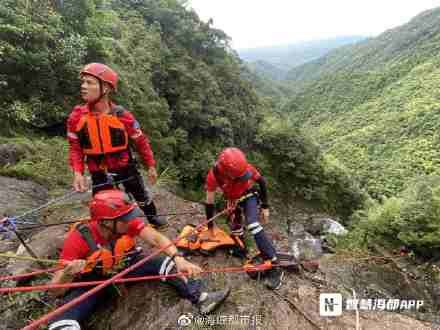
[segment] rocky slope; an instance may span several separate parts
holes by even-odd
[[[298,273],[289,273],[285,278],[283,287],[277,292],[267,290],[261,282],[249,278],[245,273],[215,273],[203,279],[209,288],[231,287],[231,294],[226,303],[212,316],[202,319],[198,315],[190,303],[178,298],[173,291],[164,284],[152,282],[131,285],[111,302],[104,302],[101,309],[92,317],[87,326],[88,329],[178,329],[178,318],[184,315],[192,319],[193,323],[184,328],[192,329],[200,328],[203,321],[205,328],[213,327],[223,329],[356,329],[356,313],[345,311],[338,317],[320,317],[319,312],[319,294],[335,292],[346,293],[351,284],[344,289],[344,281],[338,279],[350,277],[350,266],[345,270],[334,263],[323,260],[325,267],[314,273],[302,270]],[[43,294],[18,294],[1,299],[0,305],[1,329],[17,329],[22,327],[32,318],[38,318],[44,310],[51,310],[53,302]],[[165,189],[156,189],[155,196],[160,212],[166,213],[200,211],[199,215],[187,215],[170,217],[171,226],[166,233],[168,237],[174,238],[185,223],[197,223],[202,217],[202,205],[181,199]],[[373,312],[361,311],[359,323],[362,329],[435,329],[432,323],[422,322],[403,314],[377,311]],[[67,202],[47,210],[38,218],[48,223],[53,223],[86,215],[88,195]],[[51,249],[47,248],[49,240],[56,242],[55,237],[61,238],[61,230],[57,227],[51,227],[33,236],[30,242],[41,258],[53,258],[57,243],[53,243]],[[219,251],[212,257],[193,256],[189,258],[207,268],[218,267],[241,266],[241,260]],[[280,250],[288,249],[288,235],[283,226],[276,225],[276,212],[271,223],[265,227]],[[17,197],[17,192],[13,186],[2,185],[0,190],[9,206]],[[29,262],[11,262],[7,269],[10,273],[37,267]],[[335,276],[335,267],[340,271]],[[35,196],[30,196],[28,200],[34,200]],[[4,268],[0,274],[6,273]]]

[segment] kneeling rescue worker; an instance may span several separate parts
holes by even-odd
[[[159,217],[150,193],[144,184],[129,146],[130,140],[135,146],[148,170],[148,177],[150,184],[155,184],[157,177],[154,156],[147,137],[142,131],[139,123],[129,111],[111,101],[111,93],[117,91],[118,74],[109,67],[100,63],[92,63],[85,66],[80,72],[81,86],[81,96],[85,104],[74,107],[67,121],[67,133],[69,144],[69,162],[74,174],[73,186],[76,191],[83,192],[87,190],[84,174],[84,161],[85,157],[92,180],[94,194],[100,190],[112,188],[112,184],[108,181],[109,175],[113,174],[113,180],[121,181],[126,191],[134,197],[152,225],[159,229],[167,227],[167,221],[165,217]]]
[[[138,237],[144,241],[158,248],[170,245],[170,240],[149,225],[145,225],[142,219],[138,218],[142,213],[135,203],[132,203],[124,192],[113,189],[101,191],[95,194],[90,204],[90,221],[77,224],[68,234],[65,240],[61,256],[62,263],[67,266],[55,273],[51,283],[56,284],[104,279],[113,273],[119,271],[139,261],[142,257],[136,248],[134,242],[134,237]],[[202,291],[201,281],[190,277],[174,277],[161,280],[174,287],[180,296],[191,301],[199,310],[203,314],[210,313],[222,303],[229,293],[229,288],[220,291],[210,292]],[[131,272],[125,277],[133,277],[153,275],[166,275],[184,271],[190,276],[198,275],[202,271],[200,267],[184,259],[178,252],[175,246],[171,245],[164,251],[168,256],[156,256]],[[108,296],[108,290],[104,289],[79,303],[55,319],[49,326],[49,330],[75,330],[80,329],[80,322],[84,321]],[[74,288],[67,291],[63,289],[58,289],[53,293],[58,296],[63,296],[63,303],[67,303],[86,292],[89,288]]]
[[[244,213],[247,229],[253,235],[258,249],[263,260],[271,262],[274,267],[266,272],[265,277],[265,283],[268,288],[275,290],[281,286],[284,273],[277,265],[278,260],[275,248],[265,233],[263,228],[259,220],[259,211],[263,220],[267,223],[269,215],[269,209],[266,183],[264,177],[257,171],[255,167],[248,163],[244,154],[239,148],[226,148],[220,153],[214,166],[210,169],[206,178],[205,188],[207,192],[206,199],[206,215],[208,219],[212,218],[215,213],[214,203],[216,190],[220,189],[223,193],[229,205],[235,205],[235,211],[230,215],[229,223],[232,234],[237,236],[243,241],[244,230],[241,221],[241,214]],[[210,236],[215,237],[215,231],[213,221],[208,224]],[[259,191],[253,186],[256,182],[259,186]],[[259,210],[259,200],[262,204]]]

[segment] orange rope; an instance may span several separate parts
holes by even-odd
[[[103,283],[106,281],[102,280],[100,281],[85,281],[61,284],[53,284],[34,286],[21,287],[5,288],[0,288],[0,293],[26,292],[33,291],[42,291],[54,289],[83,287],[98,285]],[[235,267],[219,268],[214,268],[203,271],[200,275],[204,275],[212,273],[230,273],[253,272],[258,272],[267,270],[273,267],[269,264],[260,264],[262,265],[250,266]],[[168,275],[156,275],[137,277],[133,277],[118,279],[113,282],[115,283],[121,283],[154,280],[164,279],[185,276],[188,274],[180,272],[181,273],[177,273]]]

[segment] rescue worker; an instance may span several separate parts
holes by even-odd
[[[101,190],[114,187],[109,180],[110,175],[116,182],[121,181],[126,191],[132,195],[144,212],[150,223],[158,229],[167,227],[167,218],[157,216],[157,210],[150,193],[144,184],[129,146],[130,139],[136,148],[148,170],[149,184],[154,185],[157,179],[154,156],[148,138],[143,132],[133,114],[111,101],[111,93],[117,92],[118,74],[103,63],[92,63],[85,66],[80,72],[81,88],[81,97],[86,104],[75,106],[67,121],[67,134],[69,145],[69,163],[74,173],[73,186],[76,191],[83,192],[88,189],[84,175],[85,159],[92,179],[93,189],[94,194]]]
[[[166,247],[171,241],[139,218],[142,213],[135,203],[131,202],[125,193],[116,189],[99,191],[90,202],[90,221],[76,225],[67,235],[61,254],[61,261],[66,267],[56,272],[51,282],[53,284],[69,283],[75,281],[90,281],[102,279],[109,275],[114,271],[119,271],[139,261],[142,257],[135,247],[133,239],[137,237],[157,248]],[[178,272],[185,272],[190,276],[198,275],[202,271],[200,267],[184,259],[173,244],[163,251],[168,256],[156,256],[131,272],[124,278],[154,275],[166,275]],[[229,289],[212,292],[202,291],[201,281],[187,276],[161,279],[173,286],[181,297],[188,299],[196,306],[202,314],[210,313],[222,303],[229,293]],[[52,321],[48,330],[57,330],[66,329],[75,330],[80,329],[80,323],[90,316],[98,305],[108,298],[108,290],[104,289],[85,299]],[[68,303],[91,288],[84,288],[60,289],[54,291],[55,296],[63,296],[63,303]]]
[[[215,215],[215,209],[214,204],[216,191],[220,190],[223,194],[229,205],[236,206],[235,211],[230,215],[229,224],[231,228],[232,235],[235,235],[243,241],[244,230],[241,221],[243,212],[246,222],[246,226],[248,230],[253,236],[261,256],[265,261],[269,261],[276,266],[277,262],[277,254],[272,242],[265,233],[259,219],[261,216],[262,221],[266,223],[269,217],[269,206],[268,202],[266,181],[256,168],[247,162],[245,155],[239,148],[226,148],[220,153],[215,164],[208,172],[205,185],[206,192],[206,217],[209,219]],[[274,267],[265,273],[265,283],[268,288],[275,290],[281,286],[282,280],[284,273],[279,267]],[[215,235],[214,223],[210,221],[208,233],[213,239]],[[256,182],[260,186],[258,191],[254,186]],[[258,203],[261,202],[260,209]]]

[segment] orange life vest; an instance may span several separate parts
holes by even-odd
[[[112,112],[108,114],[100,113],[94,113],[90,112],[82,116],[78,123],[75,131],[78,136],[80,144],[85,155],[96,156],[124,151],[128,149],[128,134],[124,125],[118,118],[122,113],[124,111],[122,107],[115,107]]]
[[[111,247],[101,247],[95,242],[89,227],[82,223],[79,223],[74,226],[74,230],[77,230],[88,245],[90,250],[89,256],[87,258],[87,263],[82,272],[85,273],[91,272],[97,270],[106,276],[125,267],[124,261],[127,253],[134,250],[135,246],[135,240],[131,237],[127,235],[122,236],[113,243]],[[103,269],[97,269],[98,267]]]
[[[202,228],[200,232],[196,232],[190,236],[190,233],[194,231],[194,225],[186,225],[182,230],[179,236],[180,240],[176,243],[176,247],[189,251],[211,252],[218,248],[225,247],[237,247],[244,250],[246,248],[240,238],[233,236],[229,235],[218,227],[214,227],[214,237],[208,237],[208,228],[206,227]]]

